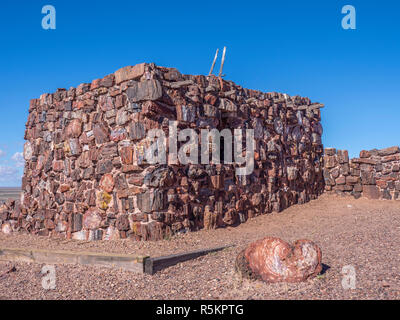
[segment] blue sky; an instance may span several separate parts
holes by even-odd
[[[23,148],[25,125],[30,99],[39,97],[42,93],[53,92],[58,88],[67,88],[105,76],[124,66],[144,62],[154,62],[160,65],[178,68],[182,73],[207,74],[216,49],[227,45],[227,56],[224,71],[226,78],[246,87],[266,91],[275,91],[310,97],[313,101],[325,104],[322,114],[324,131],[323,142],[325,146],[349,150],[350,156],[357,156],[360,150],[399,145],[400,100],[398,96],[400,81],[400,5],[398,1],[335,1],[331,0],[321,1],[191,1],[59,1],[55,0],[37,1],[2,0],[0,4],[0,104],[1,108],[0,127],[0,186],[19,185],[22,172],[21,152]],[[356,8],[357,30],[345,30],[341,28],[342,7],[349,4]],[[42,7],[49,4],[56,8],[56,30],[45,30],[41,28]]]

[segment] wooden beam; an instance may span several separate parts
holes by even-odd
[[[138,273],[144,273],[144,262],[146,257],[139,257],[131,255],[121,254],[97,253],[82,252],[62,251],[45,250],[35,249],[7,248],[0,248],[0,261],[26,262],[31,263],[58,264],[74,264],[98,266],[107,267],[120,268]]]
[[[219,74],[220,79],[222,77],[222,73],[225,59],[226,51],[226,47],[224,47],[223,52],[221,63]]]
[[[218,56],[219,49],[217,49],[216,52],[211,68],[209,73],[209,77],[212,73]]]

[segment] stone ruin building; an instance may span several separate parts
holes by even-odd
[[[214,76],[182,75],[178,70],[144,63],[123,68],[110,75],[68,90],[58,89],[54,94],[44,94],[38,99],[31,100],[28,119],[26,125],[24,155],[26,162],[22,184],[21,203],[6,202],[1,211],[0,218],[3,232],[22,232],[87,240],[129,238],[140,240],[160,239],[175,233],[236,225],[258,215],[274,211],[280,211],[291,205],[314,199],[324,191],[323,164],[323,148],[321,143],[320,104],[312,104],[308,98],[250,90]],[[185,128],[202,129],[254,129],[255,148],[253,173],[238,177],[235,170],[236,164],[157,164],[149,164],[143,154],[149,145],[147,134],[150,129],[162,129],[168,137],[170,120],[178,122],[178,131]],[[178,148],[186,142],[178,141]]]
[[[400,200],[400,148],[397,146],[392,147],[379,150],[375,149],[369,151],[362,150],[358,158],[349,159],[347,150],[337,150],[333,148],[325,148],[325,154],[324,168],[325,188],[326,192],[334,192],[343,195],[353,195],[356,199],[362,196],[372,199]]]
[[[137,240],[159,240],[176,233],[238,225],[255,216],[271,212],[278,212],[294,204],[300,204],[316,198],[325,190],[329,192],[350,193],[357,197],[362,193],[387,196],[386,190],[392,190],[391,198],[398,194],[399,184],[387,178],[387,170],[393,177],[393,172],[399,171],[399,150],[364,152],[362,156],[349,162],[347,152],[333,149],[323,150],[321,139],[322,132],[320,108],[324,106],[307,98],[277,93],[265,93],[248,89],[214,76],[184,75],[175,69],[144,63],[123,68],[108,76],[68,89],[58,89],[54,94],[44,94],[38,99],[31,100],[25,134],[24,157],[26,161],[22,183],[21,201],[7,201],[0,209],[0,226],[3,233],[17,232],[82,240],[103,240],[131,238]],[[181,163],[154,164],[148,162],[145,153],[153,141],[148,135],[150,129],[160,129],[169,137],[170,121],[176,121],[178,130],[193,129],[199,134],[198,149],[201,141],[200,130],[254,129],[254,170],[248,175],[237,175],[237,164],[211,162],[207,164]],[[379,156],[392,158],[390,171],[386,164],[379,167]],[[177,149],[181,148],[188,141],[177,141]],[[167,142],[169,154],[176,152]],[[219,146],[225,146],[225,139]]]

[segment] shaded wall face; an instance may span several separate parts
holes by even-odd
[[[347,150],[338,150],[330,148],[325,149],[324,175],[326,184],[325,190],[329,192],[332,191],[341,194],[352,194],[356,199],[362,196],[372,199],[379,199],[396,200],[400,199],[399,195],[400,189],[400,150],[398,146],[391,147],[379,150],[361,151],[359,158],[354,158],[349,160]]]
[[[274,93],[265,93],[246,89],[215,77],[182,75],[175,69],[158,67],[150,63],[121,69],[109,76],[68,90],[60,90],[31,101],[25,136],[27,141],[24,152],[26,164],[23,180],[23,194],[20,212],[6,217],[7,229],[44,235],[59,235],[76,239],[113,239],[130,237],[138,240],[160,239],[174,233],[239,224],[252,217],[273,211],[279,211],[295,203],[303,203],[318,196],[324,189],[320,116],[320,105],[311,103],[309,99]],[[144,153],[154,141],[147,136],[150,129],[160,129],[169,137],[171,121],[177,121],[177,131],[190,128],[200,135],[200,129],[243,130],[243,147],[246,147],[245,129],[253,129],[255,146],[254,157],[254,170],[248,175],[238,175],[235,169],[240,165],[233,164],[202,164],[199,157],[199,164],[168,163],[164,164],[149,164]],[[167,140],[167,155],[173,154]],[[178,141],[178,151],[186,141]],[[201,138],[195,143],[200,151]]]

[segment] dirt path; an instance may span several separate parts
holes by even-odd
[[[29,236],[6,236],[0,233],[0,246],[39,248],[53,248],[59,250],[96,251],[138,254],[147,254],[154,256],[228,244],[237,244],[234,247],[168,268],[153,276],[133,274],[125,271],[73,265],[56,265],[56,290],[44,290],[41,285],[43,275],[40,272],[43,265],[35,264],[16,264],[16,271],[0,277],[0,299],[166,299],[400,299],[400,202],[345,198],[328,195],[324,195],[318,199],[303,205],[294,206],[282,212],[257,217],[235,228],[196,232],[175,237],[171,239],[157,242],[134,242],[127,240],[122,241],[85,243],[73,241],[48,239]],[[305,238],[315,241],[323,250],[323,262],[326,266],[325,273],[312,280],[298,284],[267,284],[239,279],[234,272],[234,263],[237,253],[248,243],[265,236],[276,236],[289,241]],[[352,265],[356,272],[356,289],[345,290],[342,286],[342,267]],[[13,264],[0,262],[0,274],[9,269]]]

